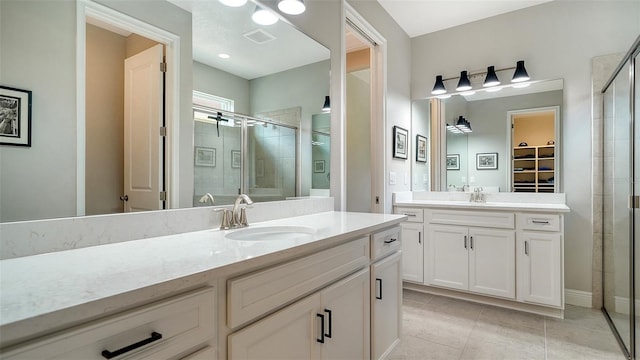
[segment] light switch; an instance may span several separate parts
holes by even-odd
[[[396,173],[394,172],[389,172],[389,185],[396,185]]]

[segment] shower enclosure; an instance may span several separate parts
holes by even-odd
[[[297,187],[298,131],[296,127],[262,118],[257,118],[226,111],[203,107],[194,107],[194,191],[193,206],[206,205],[199,201],[207,192],[214,196],[216,205],[233,204],[238,194],[243,193],[249,195],[253,201],[275,201],[297,196]]]
[[[640,313],[640,256],[636,256],[640,250],[640,186],[638,182],[640,173],[640,79],[638,74],[637,61],[640,50],[640,37],[639,37],[603,89],[604,118],[604,131],[603,224],[603,310],[620,344],[628,358],[635,359],[640,339],[636,335],[640,330],[640,321],[635,320]]]

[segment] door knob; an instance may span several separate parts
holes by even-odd
[[[122,201],[126,201],[124,202],[128,201],[128,195],[125,194],[124,196],[120,196],[120,200]]]

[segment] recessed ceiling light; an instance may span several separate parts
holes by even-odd
[[[219,0],[219,2],[227,6],[234,7],[238,7],[242,6],[247,3],[247,0]]]
[[[230,55],[225,53],[220,53],[219,55],[218,53],[218,57],[219,57],[223,59],[229,59],[230,57]]]
[[[298,15],[304,12],[306,8],[302,0],[281,0],[278,4],[278,8],[283,12],[290,15]]]
[[[252,20],[256,23],[262,25],[270,25],[274,24],[278,21],[278,17],[270,11],[263,8],[259,6],[256,6],[255,10],[252,16]]]

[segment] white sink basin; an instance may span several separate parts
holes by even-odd
[[[234,240],[247,241],[263,241],[286,240],[297,239],[305,237],[311,237],[317,230],[313,228],[304,226],[275,225],[273,226],[263,226],[249,227],[231,231],[225,235],[226,238]]]

